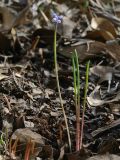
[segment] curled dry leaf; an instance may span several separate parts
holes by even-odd
[[[94,40],[98,40],[104,42],[105,41],[114,40],[115,38],[110,32],[102,30],[92,30],[94,31],[89,31],[87,34],[86,38],[93,39]]]
[[[99,92],[100,86],[96,86],[94,90],[93,89],[93,93],[92,91],[91,93],[87,98],[88,103],[92,106],[99,106],[104,104],[106,102],[103,100],[101,100],[100,93],[99,94],[100,90]]]
[[[109,96],[109,99],[102,99],[100,93],[100,86],[96,86],[95,88],[87,98],[88,103],[92,106],[99,106],[105,104],[112,103],[110,102],[115,102],[120,100],[120,91],[117,92],[116,95],[113,95]]]
[[[106,41],[113,40],[117,37],[116,30],[114,24],[112,24],[112,22],[104,18],[98,17],[94,17],[96,18],[92,18],[91,22],[91,26],[93,29],[92,31],[88,31],[87,35],[86,36],[87,38],[95,40],[104,41],[102,42]]]
[[[115,27],[113,23],[107,19],[99,17],[94,17],[96,18],[92,18],[91,25],[92,28],[96,30],[105,31],[106,31],[106,36],[107,34],[110,35],[111,33],[111,39],[112,37],[116,38],[116,36],[117,36]]]

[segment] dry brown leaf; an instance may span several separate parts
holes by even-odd
[[[91,22],[91,26],[93,29],[97,29],[102,31],[106,31],[112,34],[114,38],[115,37],[117,36],[116,33],[115,27],[112,22],[111,22],[107,19],[99,17],[94,17],[96,18],[93,18]]]
[[[14,22],[16,15],[13,15],[15,14],[11,12],[11,10],[6,7],[0,7],[0,14],[2,18],[2,25],[5,30],[6,30],[12,26]]]
[[[16,154],[16,151],[18,154],[18,152],[22,153],[28,148],[26,147],[30,142],[30,145],[32,152],[31,154],[34,156],[37,156],[42,149],[42,148],[44,145],[45,144],[44,139],[41,135],[35,132],[34,132],[27,128],[23,128],[25,129],[18,129],[12,134],[11,138],[10,147],[10,151],[11,153]]]
[[[116,38],[109,32],[104,30],[92,30],[94,31],[89,31],[87,34],[86,38],[92,39],[95,40],[104,41],[102,42],[106,41],[113,40]]]
[[[59,52],[63,55],[67,57],[71,58],[72,54],[74,51],[76,49],[78,53],[79,59],[80,61],[84,61],[84,60],[89,58],[96,57],[98,56],[98,58],[101,51],[105,51],[105,44],[97,41],[94,41],[87,44],[88,43],[85,43],[80,45],[68,46],[60,48],[59,47]]]
[[[105,44],[101,42],[95,41],[93,41],[89,43],[86,42],[81,44],[82,45],[77,45],[71,46],[61,47],[58,49],[59,53],[60,53],[65,56],[71,58],[72,54],[76,48],[76,50],[77,50],[80,62],[84,61],[85,59],[94,58],[92,57],[97,57],[101,56],[101,52],[105,51],[105,54],[107,54],[111,56],[114,60],[120,61],[120,45],[116,44]]]
[[[27,22],[26,19],[26,14],[29,9],[30,6],[26,6],[23,10],[18,13],[15,14],[15,13],[16,12],[11,9],[7,7],[0,7],[0,14],[2,18],[2,26],[1,30],[9,30],[13,27],[21,24],[25,24]]]
[[[104,18],[98,17],[94,18],[92,18],[91,25],[91,26],[94,30],[89,33],[88,33],[87,37],[92,38],[92,39],[94,38],[98,38],[99,36],[99,39],[102,38],[106,41],[108,40],[112,40],[116,38],[117,36],[115,26],[108,20]]]
[[[118,44],[111,44],[109,45],[110,44],[106,45],[106,51],[108,51],[108,53],[114,60],[119,61],[120,61],[120,45]]]
[[[67,46],[59,49],[59,52],[64,55],[70,58],[75,49],[77,50],[79,58],[80,61],[84,61],[85,59],[90,58],[95,56],[99,56],[98,53],[100,53],[103,49],[104,51],[105,45],[103,43],[99,42],[95,41],[97,42],[91,42],[88,47],[87,43],[81,45],[73,46]]]
[[[34,142],[41,145],[41,146],[44,145],[44,138],[39,134],[30,130],[31,129],[25,128],[23,129],[18,129],[14,132],[12,136],[12,140],[16,140],[16,138],[19,138],[19,141],[22,143],[27,143],[30,139],[33,143]]]

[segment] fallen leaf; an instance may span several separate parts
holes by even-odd
[[[102,41],[103,42],[111,40],[114,40],[115,38],[110,32],[102,30],[93,30],[88,32],[87,33],[86,38],[96,40]]]
[[[2,19],[2,29],[3,27],[5,31],[6,30],[10,28],[11,28],[11,27],[13,24],[16,17],[17,16],[13,13],[12,12],[9,8],[8,10],[8,7],[0,7],[0,12]]]
[[[92,106],[99,106],[104,104],[108,104],[112,102],[116,102],[120,100],[120,91],[118,91],[114,96],[114,92],[113,95],[111,92],[111,97],[109,94],[109,98],[105,99],[102,99],[100,92],[100,86],[96,86],[95,88],[90,94],[87,98],[88,103]]]
[[[71,58],[72,54],[75,50],[76,49],[78,53],[79,61],[81,62],[87,59],[88,59],[101,56],[101,54],[104,50],[104,54],[108,55],[115,60],[120,61],[120,54],[119,49],[120,51],[120,45],[116,44],[105,44],[101,42],[97,41],[95,41],[89,42],[89,40],[87,44],[87,42],[83,43],[80,44],[82,45],[78,45],[78,41],[76,45],[74,44],[73,46],[73,44],[66,46],[62,46],[58,48],[59,53],[60,53],[65,56]]]
[[[106,35],[109,31],[109,35],[111,32],[112,37],[116,38],[115,37],[117,36],[116,33],[115,27],[113,23],[107,19],[99,17],[94,17],[96,18],[92,18],[91,22],[91,26],[93,29],[97,29],[101,31],[106,31]]]
[[[11,152],[19,152],[21,153],[25,151],[27,147],[26,147],[29,143],[29,142],[31,143],[31,147],[33,151],[32,155],[37,156],[42,149],[43,145],[44,147],[45,142],[43,137],[39,134],[30,130],[31,129],[25,128],[23,129],[18,129],[12,134],[11,138],[11,142],[17,143],[16,146],[18,150],[14,150],[14,148],[15,147],[11,146]],[[18,140],[19,142],[19,143],[17,142]]]
[[[79,61],[81,62],[85,60],[86,59],[92,58],[95,57],[100,56],[100,52],[105,50],[105,44],[97,41],[95,41],[88,43],[86,42],[80,45],[68,46],[61,47],[58,49],[59,53],[60,53],[65,56],[71,58],[72,54],[75,50],[76,49],[78,53]]]
[[[11,11],[13,10],[7,7],[0,7],[0,12],[3,22],[2,21],[2,26],[1,30],[5,30],[3,31],[8,30],[9,30],[13,27],[21,24],[25,24],[27,22],[26,20],[26,16],[25,16],[27,12],[28,11],[30,6],[29,5],[27,6],[22,10],[18,13],[15,14],[15,11]]]
[[[43,146],[45,142],[44,143],[44,138],[39,134],[30,130],[31,129],[25,128],[23,129],[17,129],[13,134],[11,138],[13,139],[11,140],[16,140],[16,138],[19,138],[19,141],[22,143],[27,143],[30,139],[32,142],[36,142],[34,143],[41,145],[39,146]]]

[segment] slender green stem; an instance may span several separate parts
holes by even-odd
[[[57,35],[57,25],[55,26],[54,39],[54,56],[55,70],[56,79],[58,92],[61,106],[64,118],[67,131],[68,140],[70,152],[71,150],[71,142],[70,133],[68,125],[67,119],[64,108],[61,94],[59,82],[58,71],[57,56],[57,45],[56,47],[57,37],[56,39]]]
[[[80,146],[80,150],[82,147],[83,136],[84,126],[84,117],[86,105],[87,92],[88,88],[88,83],[89,75],[89,71],[90,61],[88,61],[86,68],[86,78],[85,87],[84,94],[83,107],[82,118],[81,131],[81,137]]]

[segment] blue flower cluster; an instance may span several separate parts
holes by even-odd
[[[62,22],[63,16],[59,16],[55,13],[53,13],[52,16],[52,22],[56,24],[60,24]]]

